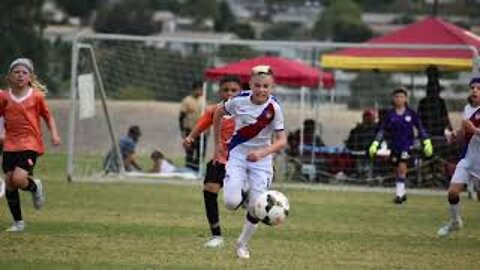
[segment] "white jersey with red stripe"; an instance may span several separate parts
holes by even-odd
[[[232,115],[235,120],[235,132],[230,143],[230,149],[237,147],[245,148],[249,149],[269,146],[271,142],[273,132],[284,130],[284,122],[283,113],[280,106],[274,97],[270,96],[266,102],[260,105],[252,103],[251,98],[251,91],[245,91],[227,101],[224,105],[225,109],[228,114]]]
[[[460,183],[464,184],[473,179],[478,181],[480,176],[480,136],[472,133],[465,133],[464,136],[466,147],[463,153],[463,157],[458,163],[456,167],[455,172],[452,178],[452,183]],[[470,105],[466,105],[464,109],[463,120],[469,120],[473,123],[475,127],[480,128],[480,107],[474,107]]]
[[[465,142],[467,146],[464,156],[464,158],[468,159],[476,162],[476,166],[480,168],[480,136],[478,135],[466,133],[465,136]],[[463,120],[469,120],[473,123],[475,127],[480,128],[480,106],[476,107],[472,107],[469,103],[464,109]]]

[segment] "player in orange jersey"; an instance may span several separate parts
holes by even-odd
[[[219,191],[223,186],[223,180],[225,176],[225,165],[227,161],[227,156],[223,155],[214,164],[213,159],[208,162],[207,169],[204,181],[204,190],[203,190],[206,213],[212,235],[211,239],[205,243],[205,247],[215,248],[223,246],[223,238],[221,234],[221,229],[219,220],[217,196]],[[219,105],[218,103],[207,108],[190,134],[185,138],[183,143],[184,147],[188,148],[192,146],[194,140],[203,132],[212,126],[213,122],[213,116]],[[236,95],[241,92],[241,82],[237,77],[229,76],[225,76],[220,83],[219,94],[223,102]],[[233,134],[235,126],[235,122],[231,117],[227,116],[222,119],[221,138],[222,146],[225,150],[224,153],[228,153],[228,144]]]
[[[12,62],[6,79],[10,88],[0,92],[0,116],[4,116],[5,124],[5,137],[2,167],[5,174],[6,190],[6,196],[8,205],[14,221],[13,225],[6,230],[10,232],[20,232],[24,230],[25,226],[22,216],[18,189],[31,192],[34,207],[39,210],[44,204],[43,184],[39,179],[33,179],[33,170],[37,157],[43,154],[45,149],[42,138],[40,116],[46,122],[51,134],[53,146],[60,145],[61,142],[54,119],[49,110],[44,97],[45,87],[37,81],[32,61],[26,58],[19,58]]]

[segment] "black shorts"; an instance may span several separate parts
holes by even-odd
[[[33,175],[33,170],[39,153],[29,150],[25,151],[21,151],[9,152],[7,151],[3,152],[3,159],[2,166],[4,173],[11,172],[9,171],[14,171],[17,166],[29,172],[30,175]]]
[[[214,183],[219,184],[222,188],[223,186],[223,182],[225,175],[225,164],[218,163],[214,165],[212,160],[207,163],[206,176],[205,174],[204,184],[207,183]]]
[[[407,163],[409,162],[411,155],[409,151],[393,152],[393,150],[390,156],[390,160],[393,166],[398,166],[398,164],[402,162]]]

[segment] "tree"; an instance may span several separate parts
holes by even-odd
[[[360,42],[370,38],[373,34],[371,30],[364,24],[361,17],[362,11],[360,7],[356,3],[351,0],[338,0],[336,1],[330,1],[324,11],[320,16],[319,20],[316,23],[312,32],[313,37],[320,40],[330,40],[337,41]]]
[[[71,16],[78,17],[81,19],[82,24],[87,24],[90,16],[97,6],[99,1],[95,0],[84,0],[80,1],[76,0],[55,0],[55,1],[60,8],[64,11]]]
[[[214,23],[214,30],[217,32],[224,32],[228,31],[237,23],[235,17],[230,9],[230,8],[229,4],[225,1],[221,1],[218,6],[218,12],[216,15]]]
[[[244,23],[238,23],[234,25],[229,29],[229,30],[237,35],[239,38],[244,39],[255,39],[255,32],[253,28],[250,24]]]
[[[182,8],[182,7],[181,3],[177,0],[150,0],[150,6],[155,10],[167,10],[175,14],[179,13]]]
[[[97,17],[94,23],[94,28],[96,32],[109,33],[117,33],[137,35],[148,35],[154,33],[157,29],[152,19],[153,15],[153,11],[149,5],[149,0],[125,0],[111,6],[103,6],[98,12]]]
[[[184,0],[182,5],[182,9],[180,11],[180,15],[184,15],[192,17],[197,23],[202,22],[206,19],[210,18],[213,19],[216,17],[217,9],[217,4],[216,0]]]
[[[42,38],[42,32],[45,26],[45,22],[42,17],[41,10],[44,0],[25,0],[21,1],[11,0],[4,0],[0,2],[0,68],[0,72],[7,71],[9,63],[14,59],[18,57],[27,57],[32,59],[35,65],[35,69],[42,79],[46,72],[47,52],[45,48],[45,43]]]
[[[356,3],[363,9],[368,11],[377,12],[384,12],[389,9],[394,2],[396,0],[384,0],[380,1],[376,0],[355,0]],[[401,0],[401,1],[406,3],[410,1],[407,0]]]
[[[262,34],[262,39],[271,40],[288,40],[297,39],[300,32],[298,31],[301,27],[297,24],[287,23],[276,23],[267,28]]]

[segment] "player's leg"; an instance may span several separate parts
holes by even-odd
[[[219,247],[223,245],[223,240],[221,230],[218,207],[218,193],[223,185],[223,179],[225,175],[225,165],[221,164],[214,164],[211,160],[207,165],[207,169],[205,178],[204,183],[204,187],[203,192],[205,209],[211,232],[212,236],[210,240],[205,243],[204,247]]]
[[[31,192],[34,208],[38,210],[42,208],[45,200],[42,181],[38,179],[33,179],[33,170],[36,163],[37,158],[38,154],[33,151],[22,151],[17,153],[17,161],[16,166],[13,172],[12,178],[12,182],[20,189],[26,191]]]
[[[244,225],[236,244],[236,251],[238,258],[247,259],[251,256],[248,249],[248,243],[255,232],[258,226],[260,220],[256,217],[254,209],[255,209],[255,201],[260,195],[267,191],[271,183],[273,176],[273,169],[271,159],[266,159],[255,162],[249,162],[248,171],[248,182],[249,190],[248,194],[249,200]]]
[[[391,163],[394,169],[395,179],[395,196],[393,202],[397,204],[401,204],[406,201],[406,191],[405,186],[407,171],[407,164],[409,157],[409,153],[406,151],[399,152],[395,151],[391,155]]]
[[[395,169],[395,176],[396,174],[395,183],[396,188],[395,191],[395,195],[394,202],[398,204],[401,204],[406,201],[407,198],[405,185],[407,173],[407,163],[403,161],[400,161]]]
[[[246,157],[242,156],[236,157],[231,152],[229,160],[226,165],[226,172],[225,174],[223,191],[224,195],[224,202],[227,209],[232,210],[236,210],[242,203],[242,189],[245,185],[247,177]]]
[[[19,192],[17,187],[12,184],[12,178],[13,172],[9,171],[5,173],[5,179],[6,189],[5,193],[7,204],[13,219],[13,225],[5,230],[8,232],[20,232],[24,230],[25,226],[22,215],[21,209]]]
[[[21,209],[20,204],[20,198],[17,185],[12,181],[13,172],[15,168],[16,158],[16,154],[12,152],[6,152],[3,157],[2,166],[4,172],[6,189],[5,193],[7,204],[13,219],[13,225],[5,231],[14,232],[18,232],[23,231],[25,226],[23,221]]]
[[[440,236],[447,236],[451,232],[460,229],[463,225],[460,214],[460,194],[464,189],[470,178],[469,172],[466,168],[464,160],[461,160],[457,165],[448,190],[449,214],[450,217],[448,222],[438,230],[437,235]]]

